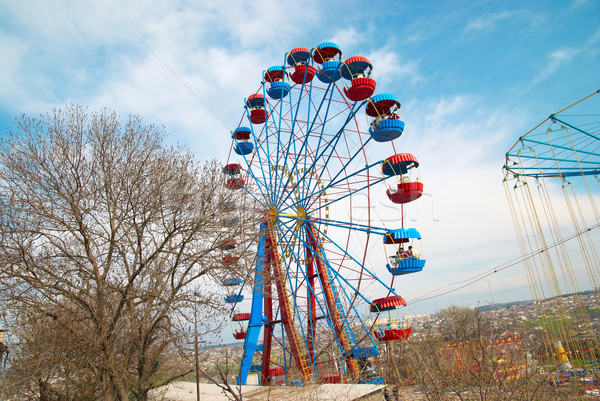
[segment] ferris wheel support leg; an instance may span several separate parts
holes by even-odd
[[[271,352],[273,332],[274,328],[272,323],[273,319],[273,305],[271,279],[271,262],[269,253],[266,253],[266,267],[263,272],[263,286],[264,308],[264,312],[266,319],[263,331],[263,349],[261,371],[261,385],[270,385],[270,368]]]
[[[307,384],[312,381],[313,375],[308,355],[296,331],[293,318],[293,312],[288,290],[286,285],[285,276],[277,251],[273,228],[268,227],[267,250],[270,256],[273,275],[278,298],[281,317],[281,322],[284,328],[290,347],[294,361],[300,372],[303,384]]]
[[[307,247],[305,251],[306,252],[307,270],[307,279],[308,283],[307,290],[307,296],[309,300],[308,304],[309,308],[309,315],[307,323],[307,335],[308,351],[310,360],[314,365],[314,347],[316,331],[316,322],[317,318],[316,311],[316,298],[314,292],[316,276],[315,271],[313,258],[311,250]]]
[[[263,313],[262,309],[263,295],[263,275],[265,264],[265,238],[266,226],[263,224],[261,228],[258,246],[257,261],[250,318],[248,324],[247,332],[244,343],[244,350],[236,385],[245,385],[247,378],[256,349],[259,335],[263,322]]]
[[[339,300],[335,289],[332,285],[333,277],[330,276],[327,266],[324,261],[325,259],[321,248],[319,247],[315,229],[309,224],[307,231],[309,243],[315,256],[314,260],[316,264],[319,278],[321,282],[329,316],[343,353],[347,353],[356,345],[354,339],[354,344],[351,343],[349,336],[353,336],[352,330],[345,318],[340,311]],[[345,366],[353,381],[358,382],[360,379],[360,372],[357,362],[352,355],[345,355]]]

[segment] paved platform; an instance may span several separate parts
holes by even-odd
[[[320,385],[312,385],[304,387],[278,386],[265,387],[249,385],[241,386],[243,400],[256,401],[269,400],[312,401],[335,401],[358,400],[364,401],[383,400],[383,390],[386,386],[380,385],[354,384],[322,384]],[[196,384],[189,382],[178,382],[152,392],[150,398],[153,401],[196,401]],[[228,401],[234,399],[230,396],[226,395],[221,388],[214,384],[200,383],[200,401]]]

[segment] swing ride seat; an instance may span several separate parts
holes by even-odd
[[[222,222],[223,226],[230,227],[235,225],[239,223],[239,218],[224,218],[226,219],[222,219]]]
[[[268,112],[265,108],[266,101],[263,95],[258,93],[256,93],[249,96],[246,101],[246,105],[250,110],[250,120],[252,124],[264,124],[268,116]]]
[[[240,339],[244,339],[246,335],[246,332],[237,332],[239,333],[234,333],[234,338],[240,340]]]
[[[344,79],[351,81],[351,86],[348,88],[344,88],[344,93],[349,100],[356,101],[361,101],[371,97],[375,90],[376,86],[376,81],[369,77],[372,69],[372,65],[368,59],[362,56],[353,56],[346,60],[343,65],[341,70],[341,74]]]
[[[231,250],[236,248],[237,242],[235,241],[236,240],[231,238],[229,239],[224,240],[219,244],[218,248],[222,250]]]
[[[337,61],[328,61],[324,62],[321,69],[317,71],[317,77],[321,82],[326,83],[330,83],[338,81],[341,77],[341,62]]]
[[[387,176],[397,176],[407,174],[410,169],[419,167],[419,163],[416,158],[416,157],[409,153],[400,153],[389,157],[383,161],[382,166],[382,173]]]
[[[268,118],[268,112],[263,108],[257,108],[259,109],[254,109],[250,111],[250,120],[252,124],[263,124],[265,123],[267,118]]]
[[[223,169],[224,174],[231,175],[229,176],[239,175],[242,169],[242,166],[238,163],[231,163],[224,166]]]
[[[228,212],[233,211],[235,210],[237,206],[235,202],[231,202],[227,201],[219,204],[218,207],[224,212]]]
[[[414,228],[399,228],[401,229],[387,230],[385,233],[383,242],[386,244],[399,244],[406,243],[410,241],[410,239],[421,239],[420,233]]]
[[[397,295],[376,299],[371,302],[370,309],[370,313],[377,313],[385,311],[395,310],[397,306],[407,306],[407,304],[403,297]]]
[[[317,46],[314,50],[313,59],[316,63],[321,65],[321,67],[317,72],[317,78],[324,83],[331,83],[337,81],[341,78],[341,70],[342,64],[340,60],[342,53],[341,49],[333,42],[324,42]]]
[[[223,264],[227,266],[233,265],[235,263],[239,260],[239,257],[228,255],[226,257],[225,255],[222,259]]]

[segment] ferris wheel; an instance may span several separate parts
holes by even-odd
[[[399,100],[390,93],[375,94],[376,82],[371,76],[373,66],[367,58],[357,55],[343,61],[341,48],[327,41],[312,49],[296,48],[285,54],[283,65],[270,67],[263,72],[260,89],[244,99],[244,113],[237,128],[232,133],[232,152],[224,168],[226,188],[243,193],[243,205],[225,204],[223,210],[229,225],[239,224],[241,214],[256,213],[261,221],[254,253],[236,237],[222,243],[223,262],[231,266],[244,261],[252,263],[252,275],[247,281],[225,276],[223,284],[228,291],[225,301],[230,305],[235,338],[245,342],[237,384],[245,384],[249,372],[259,372],[261,384],[326,382],[381,383],[385,379],[372,367],[372,359],[378,355],[381,343],[408,338],[411,325],[400,315],[406,311],[406,302],[394,289],[394,277],[422,270],[425,264],[420,244],[421,236],[417,229],[404,226],[401,220],[393,227],[384,227],[372,216],[376,187],[387,186],[387,202],[401,206],[419,198],[423,191],[416,157],[408,153],[396,153],[392,142],[404,133]],[[370,159],[368,148],[377,142],[391,153],[385,160]],[[368,249],[381,253],[390,252],[388,265],[376,266],[370,261]]]

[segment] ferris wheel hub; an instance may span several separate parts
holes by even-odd
[[[276,207],[275,206],[271,206],[269,210],[268,217],[269,219],[271,224],[275,224],[279,215]]]
[[[271,207],[270,212],[269,212],[273,224],[279,216],[291,218],[297,220],[297,225],[301,226],[305,223],[306,217],[306,212],[304,208],[300,206],[298,206],[295,213],[278,213],[275,207]]]
[[[297,223],[298,225],[302,225],[306,222],[304,221],[306,218],[306,213],[305,209],[300,206],[298,206],[297,209],[297,218],[299,219]]]

